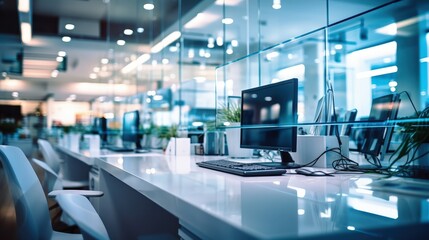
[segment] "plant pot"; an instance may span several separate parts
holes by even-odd
[[[250,149],[240,148],[240,143],[241,137],[239,124],[232,124],[231,127],[230,127],[225,130],[226,134],[228,149],[228,153],[229,157],[234,158],[249,158],[253,156],[253,149]]]

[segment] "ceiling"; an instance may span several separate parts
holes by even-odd
[[[177,72],[177,66],[159,64],[155,67],[149,64],[144,67],[145,72],[141,75],[125,76],[119,75],[121,69],[131,61],[144,53],[149,53],[153,45],[177,28],[179,23],[183,25],[203,11],[210,16],[217,16],[216,20],[194,29],[184,27],[182,34],[185,46],[207,45],[207,37],[226,32],[227,40],[236,39],[241,43],[234,54],[226,56],[227,61],[238,59],[259,47],[264,48],[326,26],[326,4],[319,0],[308,0],[312,4],[302,4],[302,0],[288,0],[286,7],[282,9],[281,14],[273,12],[270,1],[258,1],[258,6],[242,0],[227,0],[232,4],[225,13],[222,6],[214,4],[215,0],[180,0],[180,7],[177,0],[156,0],[154,9],[150,11],[146,10],[141,6],[154,0],[32,0],[32,7],[30,12],[32,28],[32,41],[23,45],[21,38],[20,23],[29,17],[18,12],[18,0],[0,0],[0,100],[11,100],[15,99],[41,101],[51,97],[59,101],[66,100],[72,94],[76,94],[76,101],[91,101],[102,95],[128,96],[151,88],[153,83],[137,83],[137,79],[164,79],[169,70]],[[368,1],[346,0],[330,0],[330,22],[336,22],[393,0],[376,0]],[[225,60],[223,51],[216,52],[212,48],[212,59],[204,59],[209,66],[218,66]],[[189,68],[200,63],[196,60],[183,58],[183,75],[196,76]],[[220,20],[223,13],[234,18],[234,24],[223,26]],[[153,57],[159,61],[167,54],[176,54],[170,62],[179,63],[178,54],[166,52]],[[62,62],[56,61],[60,50],[67,53]],[[64,28],[66,23],[75,23],[75,29],[69,30]],[[247,16],[260,14],[261,19],[253,18],[247,23]],[[135,32],[131,35],[124,35],[124,29],[131,29]],[[71,42],[62,42],[62,36],[71,36]],[[12,97],[12,91],[19,91],[19,97]],[[123,40],[127,43],[122,46],[117,44],[117,40]],[[178,22],[179,6],[183,18]],[[100,63],[104,58],[108,60],[108,64]],[[56,76],[52,77],[53,70],[58,70]],[[137,28],[143,28],[144,32],[138,33]],[[283,28],[285,22],[291,27]],[[257,41],[260,33],[262,42]],[[89,76],[96,71],[96,77]],[[158,80],[154,85],[160,87]]]
[[[114,72],[124,66],[127,62],[117,62],[119,58],[124,59],[150,51],[151,46],[162,38],[164,34],[173,24],[177,24],[178,14],[178,1],[164,0],[157,0],[154,9],[150,11],[143,9],[144,3],[153,2],[148,0],[63,0],[32,0],[30,11],[32,30],[32,37],[31,42],[23,44],[21,40],[20,20],[25,18],[18,11],[18,0],[0,0],[0,66],[0,99],[7,100],[18,99],[12,96],[12,91],[19,91],[19,99],[40,101],[52,96],[57,100],[65,100],[74,90],[79,92],[76,101],[91,101],[96,96],[110,93],[115,90],[117,94],[129,95],[129,91],[125,90],[109,89],[105,86],[113,76]],[[181,2],[182,16],[203,1],[200,0],[187,0]],[[56,61],[60,50],[67,53],[62,62]],[[89,78],[89,74],[93,72],[95,68],[99,68],[96,79]],[[72,30],[64,29],[65,23],[73,23],[76,27]],[[124,29],[134,29],[133,35],[124,35]],[[66,43],[62,41],[62,36],[71,36],[71,41]],[[120,39],[126,42],[125,46],[120,46],[115,42]],[[78,83],[86,83],[86,90],[79,89]],[[104,58],[109,59],[109,64],[104,64],[99,61]],[[58,70],[56,77],[51,76],[54,69]],[[142,33],[137,32],[137,28],[144,28]],[[12,79],[18,81],[3,81]]]

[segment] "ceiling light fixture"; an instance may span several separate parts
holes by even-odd
[[[32,34],[32,28],[30,23],[26,22],[22,22],[21,25],[21,39],[23,43],[28,44],[31,42]]]
[[[153,10],[154,8],[154,4],[150,3],[147,3],[143,5],[143,8],[146,10]]]
[[[108,64],[109,62],[110,61],[106,58],[102,58],[101,61],[102,64]]]
[[[30,0],[19,0],[18,3],[18,8],[19,12],[21,12],[28,13],[30,10]]]
[[[272,8],[276,10],[281,9],[282,5],[281,7],[281,0],[273,0]]]
[[[234,21],[232,18],[224,18],[223,20],[222,18],[222,23],[226,25],[232,24]]]
[[[160,52],[163,48],[169,45],[173,42],[180,38],[181,34],[181,32],[179,31],[174,31],[168,35],[163,39],[152,47],[151,50],[152,53],[156,53]]]
[[[208,43],[207,47],[210,48],[214,48],[214,38],[213,37],[209,37],[208,39]]]
[[[120,39],[121,40],[117,40],[117,45],[122,46],[123,46],[127,43],[125,41]]]
[[[144,32],[144,28],[140,27],[138,28],[137,29],[138,34],[139,33],[143,33]]]
[[[204,12],[205,13],[199,13],[193,18],[184,25],[184,28],[188,29],[197,28],[202,28],[207,26],[212,23],[216,21],[221,17],[217,14],[208,13]]]
[[[223,38],[219,36],[219,37],[216,38],[216,43],[218,46],[222,46],[223,44]]]
[[[63,42],[70,42],[71,41],[71,37],[67,36],[63,36],[62,39]]]
[[[12,93],[12,97],[17,98],[18,98],[19,94],[19,93],[15,91],[15,92]]]
[[[133,30],[129,29],[125,29],[123,33],[126,35],[132,35],[133,34]]]
[[[169,63],[169,60],[166,58],[164,58],[163,60],[162,58],[162,62],[164,65]]]
[[[144,63],[150,59],[151,58],[150,54],[143,54],[135,60],[131,62],[124,67],[122,68],[121,72],[124,74],[126,74],[130,72],[136,68],[140,65]]]
[[[53,70],[51,73],[51,77],[54,78],[56,78],[58,75],[59,71],[57,70]]]
[[[231,46],[233,47],[237,47],[238,45],[238,41],[236,40],[231,40]]]
[[[56,61],[59,62],[63,62],[64,58],[60,56],[58,56],[57,58],[56,56]]]
[[[69,24],[71,23],[65,25],[65,29],[70,30],[74,30],[75,26],[74,24]]]
[[[226,53],[229,55],[233,54],[233,49],[231,45],[228,45],[227,48]]]
[[[194,49],[193,50],[192,48],[188,50],[188,57],[190,58],[194,58],[195,54]]]
[[[59,51],[58,54],[58,56],[63,57],[67,56],[66,55],[66,52],[64,51]]]

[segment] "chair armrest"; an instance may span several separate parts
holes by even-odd
[[[100,191],[88,190],[54,190],[48,193],[48,197],[52,198],[56,197],[61,194],[69,194],[80,195],[86,197],[100,197],[104,195],[104,192]]]
[[[75,222],[81,231],[84,239],[90,238],[91,239],[109,239],[107,231],[101,219],[87,198],[81,195],[66,193],[58,194],[55,198],[58,203],[63,211]]]

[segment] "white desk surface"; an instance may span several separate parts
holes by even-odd
[[[292,239],[304,237],[313,238],[324,236],[331,240],[334,236],[345,239],[368,237],[382,238],[387,235],[406,239],[418,232],[410,229],[423,229],[428,227],[429,215],[429,181],[408,179],[391,179],[387,180],[391,187],[384,187],[381,175],[367,174],[338,174],[333,177],[308,177],[291,173],[276,177],[243,177],[198,167],[195,162],[212,158],[222,158],[222,156],[210,157],[197,156],[175,157],[155,153],[135,155],[137,156],[113,155],[97,158],[95,163],[101,168],[153,201],[177,217],[179,221],[203,238],[254,239]],[[414,192],[416,185],[419,189]]]

